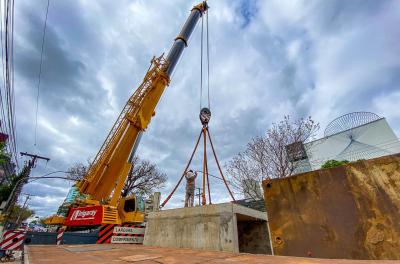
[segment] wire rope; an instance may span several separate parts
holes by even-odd
[[[203,14],[201,17],[201,44],[200,69],[200,107],[199,107],[201,111],[202,105],[203,87],[203,37],[204,29]]]
[[[210,105],[210,71],[209,48],[209,27],[208,16],[208,12],[206,12],[206,28],[207,36],[206,34],[207,46],[207,90],[208,106],[209,110],[211,110]]]

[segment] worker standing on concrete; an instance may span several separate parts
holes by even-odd
[[[185,173],[185,177],[187,181],[186,186],[185,207],[193,207],[194,205],[195,187],[195,180],[197,176],[197,172],[193,172],[193,170],[190,170]]]

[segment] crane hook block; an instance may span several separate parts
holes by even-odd
[[[211,116],[211,111],[207,108],[205,107],[201,109],[199,116],[201,122],[203,126],[205,126],[209,123]]]

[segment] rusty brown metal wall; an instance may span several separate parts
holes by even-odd
[[[276,255],[305,256],[328,258],[375,259],[400,259],[400,154],[396,154],[371,160],[352,163],[348,165],[330,169],[326,169],[305,173],[282,179],[268,180],[263,182],[264,193],[269,220],[274,251]]]

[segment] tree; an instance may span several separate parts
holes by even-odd
[[[14,174],[13,175],[12,174],[8,183],[4,183],[0,185],[0,203],[3,201],[7,201],[8,199],[15,187],[20,181],[24,176],[23,174],[19,174],[18,176]]]
[[[143,195],[147,195],[153,192],[154,189],[163,187],[167,179],[166,174],[160,172],[156,165],[146,160],[142,160],[138,157],[134,157],[132,161],[132,168],[129,173],[124,187],[122,191],[122,195],[125,196],[129,194],[135,193]],[[68,177],[76,181],[82,180],[86,174],[87,170],[89,167],[89,161],[87,166],[81,163],[77,163],[72,166],[68,171]]]
[[[124,187],[122,191],[122,196],[126,196],[134,193],[144,195],[148,195],[152,193],[155,189],[163,187],[167,179],[167,177],[165,173],[160,172],[156,165],[146,160],[142,160],[135,156],[132,161],[133,165],[129,173]]]
[[[244,195],[254,199],[263,199],[262,194],[259,190],[262,180],[274,178],[282,178],[287,177],[293,174],[299,165],[299,162],[291,162],[287,152],[287,146],[293,145],[298,146],[314,137],[319,128],[319,124],[314,122],[309,116],[307,119],[302,118],[292,121],[289,116],[285,116],[283,120],[278,123],[273,123],[271,127],[266,131],[265,135],[254,137],[247,145],[245,150],[239,153],[230,161],[226,165],[228,173],[231,179],[231,183],[235,189],[239,190]]]
[[[16,204],[11,210],[8,220],[9,222],[16,223],[16,222],[18,219],[20,224],[22,222],[34,214],[34,211],[29,209],[30,208],[23,208],[19,205]]]
[[[9,153],[7,153],[6,148],[6,142],[0,142],[0,165],[9,162],[11,158]]]
[[[335,160],[329,160],[325,162],[321,167],[321,168],[325,169],[332,168],[344,165],[349,163],[349,161],[347,160],[339,160],[341,161]]]
[[[72,180],[77,181],[78,181],[82,180],[85,176],[88,168],[89,168],[90,164],[89,160],[88,160],[86,165],[82,163],[76,163],[68,169],[67,179],[68,178]]]

